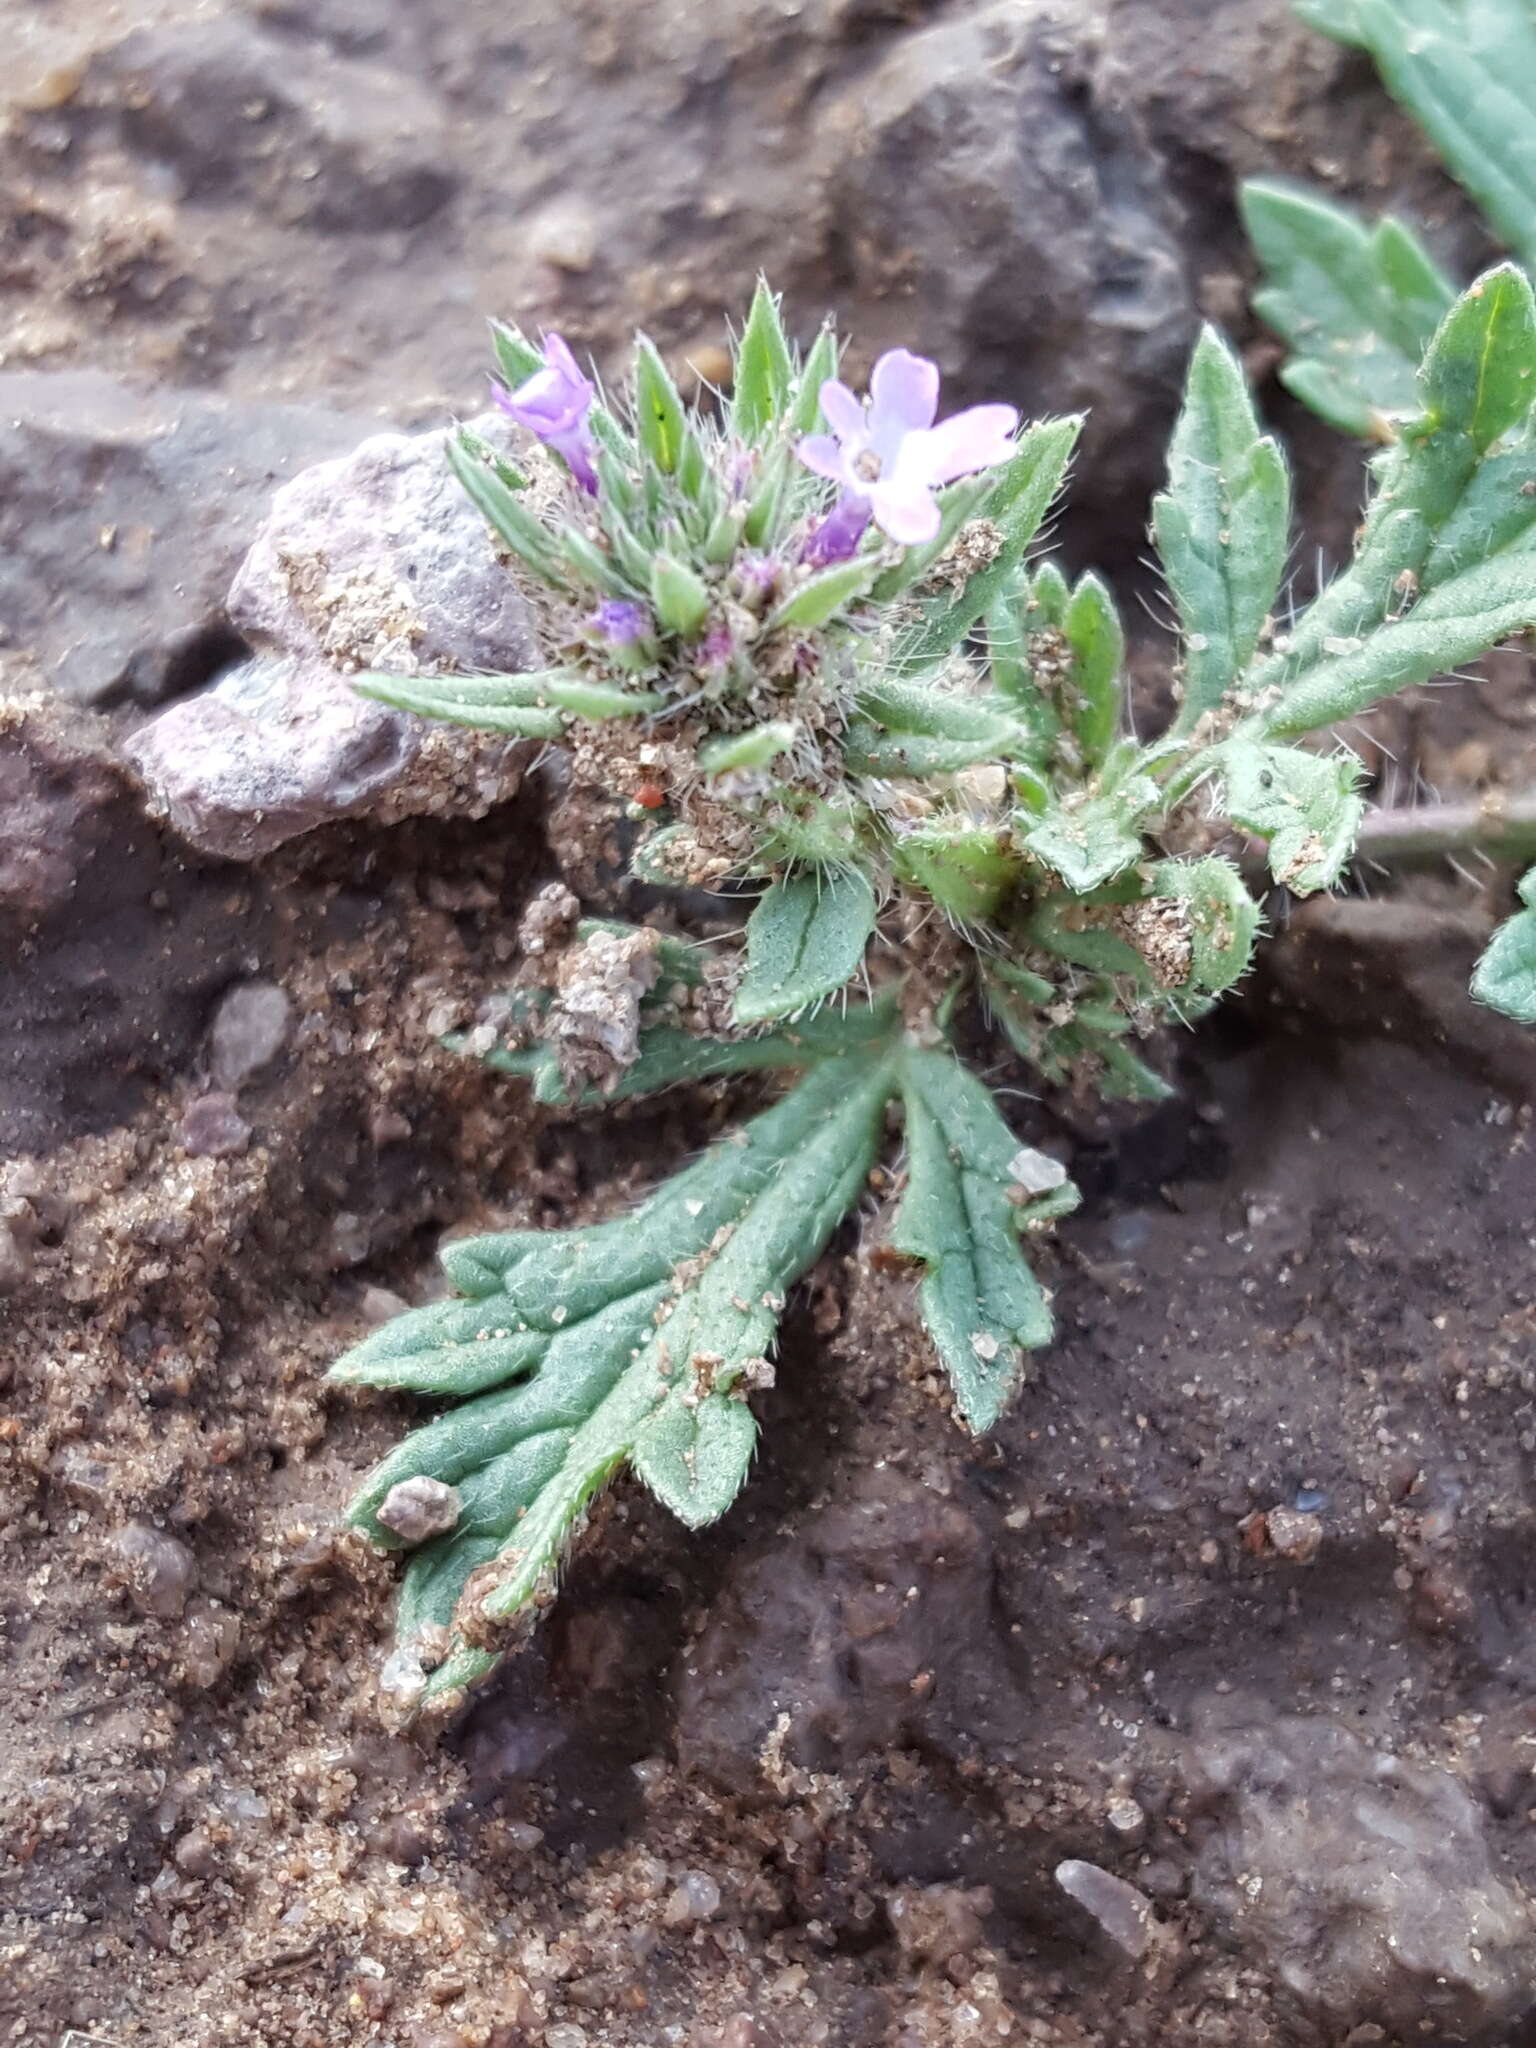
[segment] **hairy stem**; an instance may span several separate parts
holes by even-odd
[[[1475,802],[1382,809],[1370,812],[1363,822],[1356,848],[1356,859],[1389,866],[1423,864],[1458,853],[1481,853],[1491,858],[1518,861],[1536,859],[1536,791],[1528,790],[1512,796],[1496,791]]]

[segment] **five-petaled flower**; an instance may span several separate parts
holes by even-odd
[[[936,364],[900,348],[882,355],[873,368],[867,406],[840,380],[830,379],[821,386],[821,408],[833,433],[806,437],[799,443],[798,456],[807,467],[841,485],[843,494],[822,530],[810,540],[808,558],[830,560],[851,553],[870,516],[891,540],[917,546],[935,538],[942,516],[933,492],[940,486],[1009,459],[1019,415],[1009,404],[970,407],[935,426],[940,377]]]
[[[594,383],[582,374],[566,342],[558,333],[549,333],[545,339],[544,366],[513,391],[494,386],[494,399],[513,419],[561,456],[582,490],[595,494],[599,485],[594,464],[595,448],[588,417],[595,393]]]

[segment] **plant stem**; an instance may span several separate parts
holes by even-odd
[[[1356,847],[1356,859],[1388,866],[1424,864],[1459,853],[1480,853],[1494,859],[1521,861],[1536,859],[1536,791],[1527,790],[1512,796],[1496,791],[1476,802],[1381,809],[1367,813]]]

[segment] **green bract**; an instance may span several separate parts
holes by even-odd
[[[897,1199],[871,1227],[912,1271],[922,1318],[964,1427],[990,1427],[1053,1327],[1030,1243],[1078,1199],[1062,1165],[1022,1140],[957,1046],[1016,1057],[1041,1085],[1153,1102],[1166,1094],[1161,1030],[1197,1017],[1245,974],[1262,920],[1242,859],[1259,842],[1275,882],[1301,894],[1334,884],[1350,859],[1361,814],[1354,758],[1308,736],[1536,621],[1536,473],[1530,452],[1536,316],[1524,278],[1506,268],[1449,306],[1421,373],[1397,390],[1398,439],[1379,460],[1357,560],[1308,612],[1282,626],[1276,615],[1289,542],[1289,480],[1281,451],[1261,431],[1235,356],[1213,333],[1200,340],[1153,525],[1180,626],[1179,710],[1167,735],[1139,741],[1125,712],[1124,631],[1107,585],[1028,558],[1076,438],[1074,421],[1028,426],[959,475],[932,450],[997,438],[997,409],[979,409],[913,446],[930,468],[884,511],[875,491],[902,421],[919,438],[938,373],[901,351],[876,366],[878,421],[838,386],[830,334],[802,362],[761,289],[738,345],[732,394],[717,418],[686,408],[655,349],[639,345],[628,408],[603,406],[567,351],[496,332],[512,412],[538,440],[462,436],[454,467],[522,575],[545,640],[545,666],[526,676],[365,677],[360,687],[410,712],[572,745],[572,772],[629,836],[631,873],[648,888],[714,889],[734,938],[707,950],[624,920],[587,920],[558,883],[533,899],[515,984],[465,1046],[573,1113],[683,1082],[784,1070],[793,1085],[628,1215],[563,1233],[516,1230],[446,1246],[441,1257],[458,1298],[403,1315],[340,1361],[335,1376],[449,1403],[384,1462],[353,1503],[354,1523],[386,1548],[409,1548],[392,1679],[415,1702],[456,1703],[551,1596],[564,1548],[599,1488],[626,1468],[690,1526],[724,1514],[747,1477],[757,1434],[752,1411],[787,1294],[893,1159]],[[1529,910],[1499,937],[1480,992],[1509,1006],[1536,1003]]]

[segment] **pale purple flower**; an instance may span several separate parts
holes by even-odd
[[[840,521],[830,540],[851,554],[845,537],[860,508],[894,541],[917,546],[935,538],[942,518],[934,493],[939,486],[1010,459],[1019,416],[1014,407],[1002,404],[976,405],[935,426],[939,388],[938,366],[904,349],[882,355],[873,368],[867,406],[839,379],[823,383],[819,401],[833,433],[806,437],[798,446],[799,459],[813,471],[838,483],[844,494],[827,524]]]
[[[595,448],[588,417],[595,393],[594,383],[582,374],[565,340],[555,332],[545,339],[544,366],[511,392],[497,385],[492,392],[497,402],[514,420],[561,456],[579,485],[593,495],[599,486],[594,464]]]
[[[588,626],[601,635],[611,646],[626,647],[650,636],[654,630],[651,613],[641,604],[627,600],[615,599],[602,602],[587,621]]]

